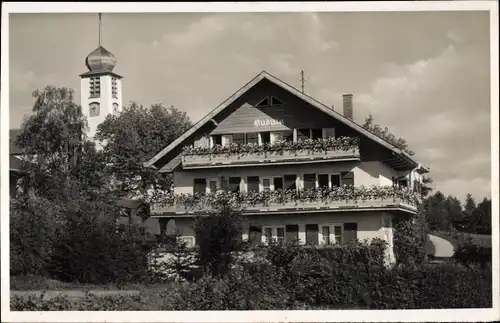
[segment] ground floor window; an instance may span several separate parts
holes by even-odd
[[[264,236],[262,238],[262,243],[268,244],[274,241],[274,242],[283,243],[285,239],[285,227],[283,226],[271,226],[273,227],[268,226],[270,227],[263,227]]]

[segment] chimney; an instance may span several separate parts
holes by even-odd
[[[353,120],[353,103],[352,105],[353,95],[351,94],[344,94],[343,97],[343,113],[344,117],[349,118],[347,119]]]

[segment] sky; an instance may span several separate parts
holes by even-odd
[[[117,65],[114,71],[123,76],[123,103],[133,101],[146,106],[157,103],[176,106],[196,122],[263,70],[298,88],[302,69],[305,74],[305,92],[319,101],[340,110],[342,105],[342,93],[354,94],[354,120],[361,124],[370,112],[376,122],[407,141],[417,160],[430,167],[435,189],[463,199],[468,192],[478,199],[491,196],[489,12],[471,12],[372,12],[272,13],[127,13],[103,14],[103,46],[117,57]],[[32,103],[31,93],[48,85],[73,88],[78,103],[80,99],[80,74],[87,71],[84,62],[86,56],[98,46],[98,19],[96,14],[35,14],[10,14],[10,128],[19,128],[24,116],[31,113]]]

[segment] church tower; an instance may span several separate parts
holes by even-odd
[[[80,75],[81,79],[81,103],[83,115],[87,117],[88,127],[86,132],[88,139],[93,139],[96,133],[98,125],[103,122],[108,114],[116,114],[122,111],[122,76],[115,73],[113,71],[117,61],[114,55],[101,45],[102,37],[102,20],[101,13],[99,13],[99,46],[86,57],[85,61],[88,71]]]

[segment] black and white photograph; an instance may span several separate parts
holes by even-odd
[[[3,3],[2,8],[2,82],[1,93],[2,321],[11,322],[392,322],[479,322],[500,320],[499,288],[498,121],[498,5],[497,1],[403,1],[399,2],[112,3]]]

